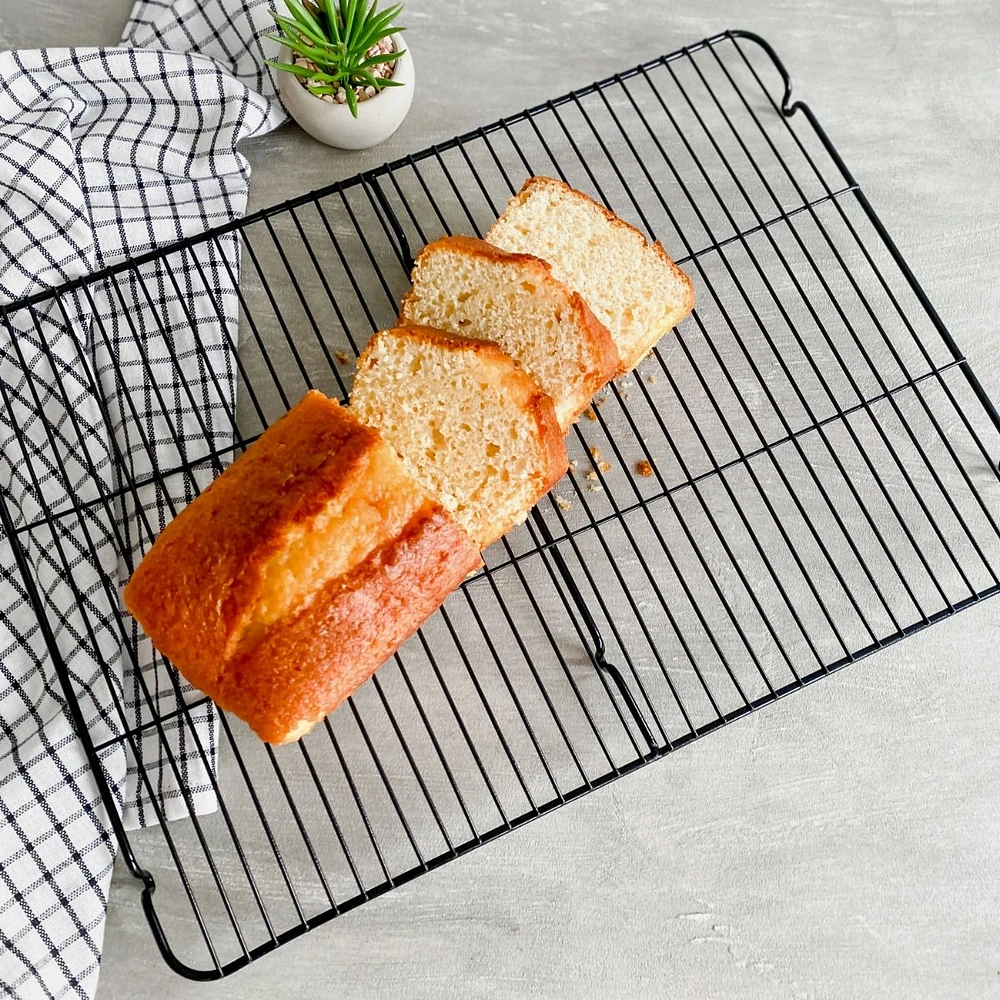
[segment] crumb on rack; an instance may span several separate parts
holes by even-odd
[[[603,405],[607,402],[607,394],[606,392],[595,397],[592,404],[596,407],[599,407]]]
[[[562,511],[566,512],[572,509],[572,505],[571,501],[561,495],[555,495],[554,499],[558,508]]]
[[[578,467],[578,460],[574,459],[569,461],[568,466],[570,470],[576,470]]]
[[[596,423],[597,417],[593,407],[589,407],[584,410],[582,416],[589,420]]]
[[[620,395],[621,399],[627,401],[630,397],[630,393],[626,390],[621,390]]]
[[[650,462],[646,460],[643,460],[636,463],[635,470],[639,476],[648,478],[653,476],[654,472],[653,468]]]
[[[603,488],[600,483],[591,483],[588,487],[589,490],[593,492],[602,492]]]
[[[649,373],[646,380],[648,384],[656,384],[656,379],[655,374]]]
[[[338,364],[343,367],[351,363],[351,356],[339,349],[335,351],[335,358]]]
[[[589,446],[589,452],[592,458],[595,462],[599,462],[603,457],[603,456],[600,450],[597,446]]]
[[[592,470],[586,473],[585,476],[586,480],[597,481],[598,479],[598,473]]]
[[[598,464],[598,468],[601,473],[607,473],[611,471],[612,467],[611,463],[607,461],[603,461]]]

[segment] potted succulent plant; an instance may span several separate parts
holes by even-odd
[[[268,36],[282,44],[281,61],[267,63],[278,71],[278,91],[287,110],[308,133],[326,144],[345,149],[360,149],[374,145],[389,137],[403,121],[411,104],[414,86],[412,55],[402,46],[401,29],[393,23],[403,10],[402,3],[380,11],[377,0],[373,0],[335,0],[284,0],[290,17],[274,12],[273,16],[281,34]]]

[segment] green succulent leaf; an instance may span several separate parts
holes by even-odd
[[[327,73],[320,70],[312,70],[306,67],[285,63],[278,63],[266,60],[265,64],[307,79],[333,83],[340,83],[342,79],[340,75]]]
[[[380,78],[376,78],[373,74],[365,70],[359,68],[354,71],[353,78],[359,80],[367,86],[375,86],[377,89],[380,83]]]
[[[362,40],[358,46],[358,50],[362,55],[368,51],[371,47],[396,33],[399,29],[391,25],[383,30],[375,31],[367,37]]]
[[[398,5],[380,13],[370,20],[366,25],[362,36],[357,46],[365,51],[377,42],[403,29],[395,28],[392,23],[402,9],[402,5]]]
[[[283,0],[290,17],[275,11],[273,17],[279,34],[265,36],[284,45],[294,53],[309,60],[319,68],[314,70],[293,63],[267,61],[268,66],[320,85],[307,88],[315,94],[334,93],[338,86],[345,86],[351,113],[357,117],[358,103],[353,87],[359,85],[375,87],[377,91],[402,83],[375,76],[371,69],[395,62],[406,50],[367,55],[370,49],[388,37],[405,29],[394,25],[395,19],[403,12],[403,3],[397,3],[379,11],[379,0]]]
[[[284,36],[266,35],[265,37],[279,42],[285,45],[295,52],[315,62],[319,65],[326,65],[330,60],[332,54],[329,50],[311,46],[297,39]]]
[[[307,72],[304,67],[300,67],[294,64],[278,62],[272,60],[264,59],[263,63],[268,66],[275,69],[291,73],[297,75],[302,75]]]
[[[394,52],[377,55],[367,58],[359,64],[359,69],[368,68],[372,66],[388,63],[394,61],[404,54],[405,50],[398,52]]]
[[[335,36],[337,41],[342,42],[344,24],[340,0],[314,0],[315,4],[320,8],[323,15],[323,22],[332,41]]]
[[[353,42],[355,26],[355,21],[358,4],[358,0],[340,0],[340,5],[341,11],[344,17],[344,42],[350,51],[353,46]]]
[[[282,29],[286,38],[293,38],[298,39],[303,35],[318,46],[324,46],[328,43],[320,31],[315,33],[310,29],[296,21],[276,14],[274,14],[274,20]]]
[[[285,4],[295,21],[311,35],[314,33],[317,38],[321,39],[324,37],[322,27],[304,5],[298,0],[285,0]],[[277,20],[277,14],[274,19]]]

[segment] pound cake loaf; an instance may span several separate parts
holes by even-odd
[[[282,743],[299,739],[361,685],[481,562],[477,546],[449,514],[417,484],[375,430],[360,423],[349,411],[314,390],[277,422],[165,528],[133,574],[123,592],[124,603],[160,651],[199,689],[246,722],[267,742]]]
[[[619,363],[618,352],[606,327],[598,321],[581,296],[552,276],[550,264],[530,255],[509,253],[485,241],[465,236],[449,236],[428,245],[418,254],[411,278],[413,288],[402,301],[401,324],[423,325],[494,342],[519,362],[553,400],[557,419],[564,433],[589,404],[594,394],[615,374]]]
[[[618,375],[634,367],[666,333],[691,312],[694,306],[694,289],[688,277],[675,265],[658,241],[650,244],[643,234],[585,195],[550,177],[530,177],[486,236],[488,241],[507,251],[534,255],[550,263],[553,276],[581,294],[595,315],[609,330],[620,355]]]
[[[435,497],[482,549],[524,520],[532,507],[566,472],[569,458],[551,399],[513,359],[492,342],[459,336],[427,327],[404,327],[377,332],[359,359],[350,402],[359,419],[378,429],[420,484]]]

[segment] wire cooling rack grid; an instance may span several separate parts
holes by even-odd
[[[45,510],[15,534],[45,533],[101,504],[131,504],[152,490],[174,504],[188,499],[311,386],[345,397],[354,358],[373,329],[392,323],[415,249],[444,232],[483,233],[527,175],[554,173],[660,240],[695,280],[697,312],[632,375],[610,387],[569,438],[575,466],[528,522],[487,553],[487,565],[351,700],[299,745],[275,750],[260,744],[239,722],[221,719],[218,769],[206,771],[220,810],[136,833],[117,832],[158,943],[171,966],[192,978],[219,978],[307,930],[769,702],[1000,590],[997,474],[1000,418],[809,107],[791,103],[788,76],[772,48],[756,36],[734,30],[430,149],[66,287],[54,297],[62,310],[139,292],[155,307],[155,275],[166,270],[187,296],[189,322],[233,306],[218,300],[211,275],[231,265],[218,238],[238,231],[242,262],[236,440],[223,451],[207,451],[205,426],[177,428],[177,462],[144,478],[122,464],[114,493]],[[205,703],[185,703],[177,696],[157,703],[158,723],[111,741],[143,762],[203,750],[190,721]],[[172,353],[163,318],[144,364],[174,364],[180,393],[192,360]],[[131,656],[137,640],[124,618],[116,625]]]

